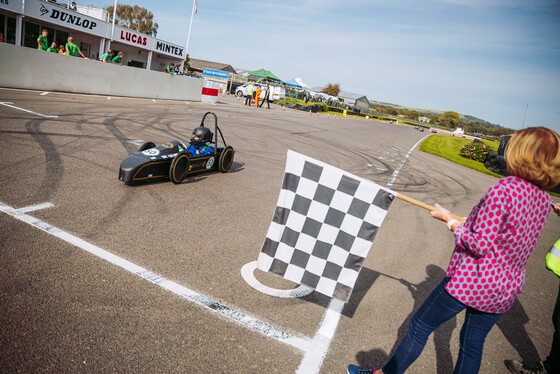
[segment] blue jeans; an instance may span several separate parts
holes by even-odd
[[[404,373],[407,369],[420,355],[430,335],[436,328],[466,308],[466,314],[460,335],[460,346],[458,359],[454,370],[454,374],[478,373],[480,367],[484,342],[487,335],[499,318],[501,314],[492,314],[479,311],[465,305],[447,293],[444,286],[450,279],[446,277],[432,292],[411,319],[407,333],[390,360],[383,368],[384,374]]]

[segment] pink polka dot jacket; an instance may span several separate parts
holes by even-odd
[[[478,204],[474,207],[463,225],[457,227],[454,233],[456,244],[446,275],[450,280],[445,287],[448,293],[466,305],[487,313],[501,314],[509,310],[525,286],[525,266],[543,229],[550,210],[550,197],[547,192],[518,177],[511,176],[500,179],[498,183],[489,189]]]

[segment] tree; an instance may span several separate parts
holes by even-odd
[[[439,125],[444,126],[449,128],[454,129],[459,122],[460,117],[459,113],[452,111],[447,111],[442,114],[439,118]]]
[[[116,12],[116,24],[139,32],[153,36],[157,36],[158,24],[153,22],[153,13],[145,8],[136,5],[132,6],[127,4],[118,4]],[[106,9],[109,16],[109,22],[112,22],[113,14],[113,6],[108,6]]]
[[[329,83],[321,92],[329,95],[337,97],[340,92],[340,84],[338,83]]]

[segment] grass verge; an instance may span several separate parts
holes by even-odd
[[[483,163],[469,159],[460,156],[460,149],[466,144],[472,142],[472,140],[444,135],[430,135],[420,146],[420,151],[433,154],[458,164],[501,179],[502,176],[487,169]],[[483,140],[484,143],[497,152],[497,150],[500,142],[494,141]]]
[[[460,156],[460,149],[467,143],[472,142],[472,140],[444,135],[430,135],[420,146],[418,150],[438,156],[458,164],[501,179],[502,176],[496,173],[490,171],[485,167],[483,163],[469,159]],[[497,152],[499,141],[481,140],[492,149]],[[548,192],[553,196],[560,197],[560,194],[550,191]]]

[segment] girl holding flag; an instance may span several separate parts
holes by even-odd
[[[525,284],[525,267],[543,229],[551,207],[551,197],[546,191],[560,184],[560,135],[544,126],[520,130],[510,139],[505,155],[509,176],[501,179],[487,191],[481,200],[472,210],[463,223],[451,217],[450,212],[437,204],[431,214],[435,218],[445,221],[454,235],[455,247],[444,279],[432,292],[411,319],[407,333],[388,363],[382,369],[362,368],[351,364],[346,371],[350,374],[385,374],[404,373],[421,353],[431,333],[442,324],[464,310],[466,314],[460,335],[460,347],[454,373],[478,373],[480,367],[485,338],[500,316],[511,308]]]

